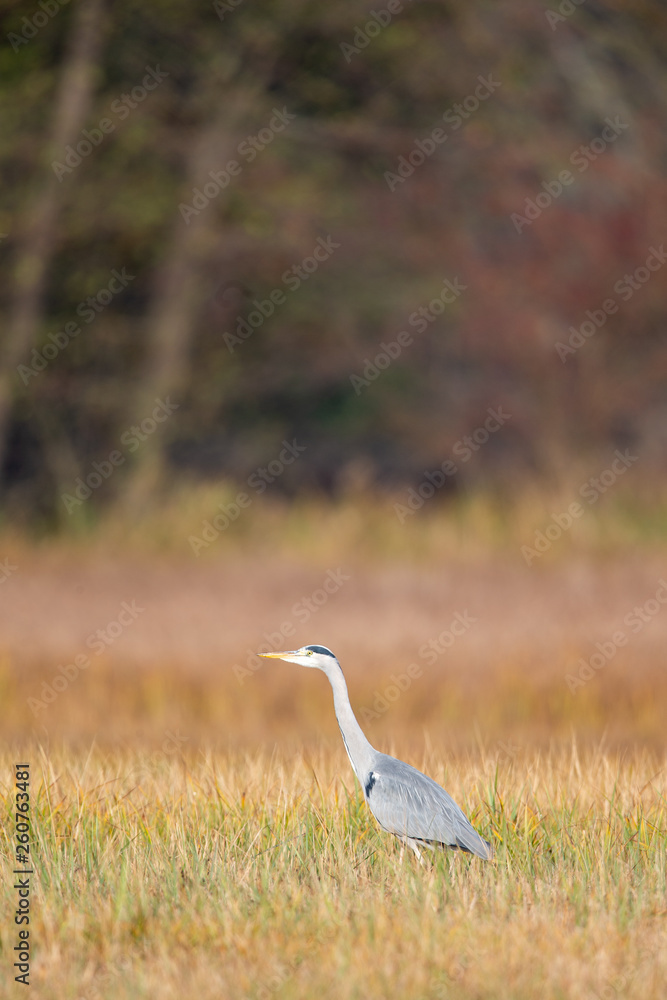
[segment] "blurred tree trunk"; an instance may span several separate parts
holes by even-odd
[[[207,264],[219,245],[220,235],[219,206],[228,193],[223,189],[187,224],[179,211],[175,220],[168,249],[156,276],[150,309],[147,319],[147,345],[143,376],[130,411],[133,425],[150,416],[158,399],[169,397],[171,403],[179,404],[179,392],[189,384],[189,349],[202,301],[212,290],[202,287]],[[188,159],[181,204],[192,205],[193,189],[211,183],[210,171],[220,171],[235,156],[245,122],[262,99],[261,88],[240,85],[231,110],[229,96],[222,102],[226,110],[205,119]],[[165,445],[173,434],[172,421],[179,419],[177,415],[168,417],[145,442],[128,473],[121,505],[133,509],[146,505],[163,478]],[[215,89],[216,104],[221,93],[231,88],[218,85]]]
[[[54,100],[53,125],[40,168],[40,185],[34,198],[16,222],[17,239],[16,258],[13,280],[13,293],[6,333],[0,348],[0,482],[7,446],[12,404],[17,383],[17,366],[27,358],[29,350],[34,344],[44,316],[44,303],[49,270],[56,246],[58,217],[67,198],[67,190],[50,165],[54,157],[62,159],[64,147],[75,142],[86,121],[94,90],[94,73],[98,60],[103,32],[103,0],[82,0],[74,17],[71,36],[64,55],[60,81]]]

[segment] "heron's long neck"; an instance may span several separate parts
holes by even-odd
[[[332,661],[330,666],[328,663],[326,673],[333,689],[334,703],[335,712],[347,752],[354,770],[362,785],[365,777],[370,769],[373,756],[376,752],[364,735],[351,707],[346,682],[341,668],[337,661]]]

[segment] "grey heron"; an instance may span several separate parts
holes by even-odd
[[[308,645],[292,651],[259,653],[266,658],[274,658],[321,670],[327,675],[333,691],[335,713],[350,762],[363,790],[366,803],[382,829],[393,834],[412,848],[421,862],[420,845],[431,849],[437,846],[461,850],[489,861],[493,854],[492,846],[478,834],[457,804],[439,784],[409,764],[376,750],[366,738],[351,708],[346,682],[339,661],[328,648],[320,645]]]

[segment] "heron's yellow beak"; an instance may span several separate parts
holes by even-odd
[[[282,658],[290,655],[294,655],[299,651],[295,651],[275,652],[270,652],[258,653],[259,656],[266,658]]]

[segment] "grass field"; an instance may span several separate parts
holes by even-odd
[[[127,526],[80,527],[67,540],[0,535],[0,687],[3,886],[0,907],[0,997],[25,995],[13,979],[17,894],[12,877],[15,832],[14,763],[30,762],[34,873],[31,886],[31,997],[63,1000],[127,998],[478,998],[482,1000],[663,1000],[667,993],[667,674],[664,668],[667,628],[665,518],[644,519],[601,504],[529,567],[519,550],[566,500],[502,515],[481,507],[429,512],[404,527],[364,506],[267,508],[196,556],[187,542],[217,498],[206,495],[194,505]],[[290,647],[321,641],[339,654],[359,719],[375,746],[411,762],[442,782],[497,851],[493,863],[438,852],[424,869],[376,826],[357,788],[335,724],[330,687],[318,672],[252,657],[259,646]],[[454,641],[449,628],[456,619],[472,623]],[[404,685],[410,663],[421,671]]]
[[[434,855],[427,870],[373,824],[342,751],[312,756],[231,752],[188,754],[24,751],[31,758],[34,853],[32,996],[43,998],[304,998],[467,997],[490,998],[662,998],[667,980],[667,919],[665,839],[667,824],[665,758],[650,752],[614,753],[599,749],[581,753],[571,746],[514,757],[504,749],[442,761],[433,754],[415,761],[444,783],[496,848],[496,861],[488,863],[451,853]],[[3,783],[3,857],[11,855],[13,792]],[[16,905],[10,877],[4,879],[3,965],[13,944],[7,913]],[[1,774],[13,774],[14,759],[4,755]],[[21,987],[4,986],[3,996],[16,995]]]

